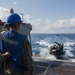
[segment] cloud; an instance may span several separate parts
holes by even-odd
[[[6,21],[7,16],[9,15],[9,10],[5,8],[1,7],[0,8],[0,19],[4,21]]]
[[[33,17],[29,15],[25,15],[24,18],[24,22],[29,23],[31,23],[33,27],[32,33],[33,32],[37,33],[39,29],[39,33],[41,30],[40,28],[42,25],[41,26],[42,22],[41,18],[33,18]]]
[[[51,21],[49,21],[51,20],[47,18],[46,20],[45,18],[46,24],[50,24]]]
[[[75,33],[75,17],[67,19],[58,20],[54,23],[51,23],[51,20],[49,19],[48,18],[43,20],[44,19],[39,18],[35,19],[32,17],[28,15],[26,15],[25,20],[26,20],[32,24],[33,26],[33,33]]]
[[[16,5],[17,3],[18,2],[14,2],[12,3]]]
[[[51,23],[51,20],[49,18],[43,19],[39,17],[40,18],[35,18],[32,16],[28,15],[24,15],[23,17],[23,21],[27,23],[31,23],[33,28],[32,33],[75,33],[75,17],[70,18],[66,19],[59,20],[55,21],[57,22]],[[2,19],[2,21],[6,21],[7,16],[10,14],[9,11],[10,10],[2,7],[0,7],[0,19]],[[22,18],[22,15],[21,16]]]
[[[56,21],[56,22],[51,25],[51,29],[53,29],[58,33],[75,33],[74,31],[75,29],[75,17],[72,18],[61,20]]]

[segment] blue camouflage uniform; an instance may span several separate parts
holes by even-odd
[[[11,54],[11,55],[5,62],[5,71],[7,75],[33,75],[33,64],[32,55],[32,51],[31,46],[28,40],[27,41],[27,37],[17,32],[18,31],[17,28],[15,32],[15,30],[10,30],[3,33],[2,34],[1,38],[2,36],[2,46],[1,53],[10,52]],[[22,22],[21,17],[16,13],[12,13],[7,19],[7,23],[6,24],[9,28],[9,29],[14,27],[17,26],[19,27]]]
[[[23,35],[18,33],[19,32],[13,31],[8,31],[4,33],[3,32],[2,39],[3,37],[2,44],[2,48],[3,46],[2,53],[8,52],[7,51],[11,53],[12,54],[10,58],[8,58],[7,64],[8,62],[11,66],[13,70],[14,69],[15,72],[20,72],[21,73],[25,71],[27,71],[27,69],[23,61],[22,61],[24,53],[23,51],[23,47],[24,41],[26,38],[27,37]]]

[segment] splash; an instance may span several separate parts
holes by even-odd
[[[73,46],[75,45],[75,41],[70,39],[71,38],[59,36],[51,36],[53,37],[48,37],[40,40],[40,38],[37,42],[36,40],[36,44],[40,45],[39,46],[39,52],[40,50],[39,55],[41,57],[51,59],[56,59],[56,57],[50,54],[49,55],[50,47],[56,43],[53,42],[63,43],[64,45],[64,50],[66,54],[64,57],[68,57],[67,56],[70,58],[74,57],[74,54],[71,52],[74,51]],[[37,48],[36,51],[38,50]]]

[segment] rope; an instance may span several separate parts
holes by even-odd
[[[47,75],[46,74],[48,70],[51,65],[50,63],[49,65],[45,71],[43,75]]]

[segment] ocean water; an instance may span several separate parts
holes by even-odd
[[[56,43],[53,42],[57,42],[62,44],[63,42],[64,46],[65,56],[69,58],[68,59],[74,62],[75,62],[75,34],[31,34],[31,38],[32,50],[33,56],[45,57],[51,59],[56,59],[56,57],[50,54],[49,55],[50,47]]]

